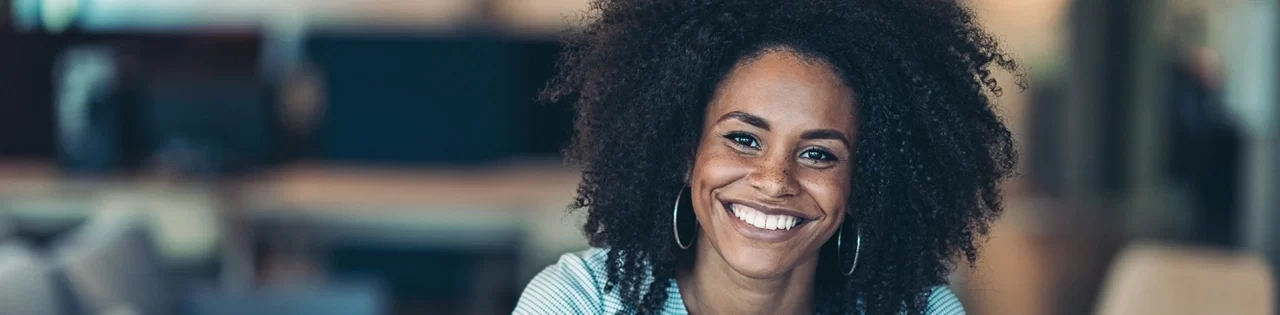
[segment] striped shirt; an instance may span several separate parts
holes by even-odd
[[[616,291],[603,292],[607,277],[606,267],[607,251],[603,249],[593,248],[582,252],[565,254],[560,257],[559,262],[544,269],[531,281],[522,294],[513,314],[615,314],[623,309],[623,303]],[[927,315],[964,315],[965,311],[957,298],[944,286],[933,287],[925,313]],[[675,281],[671,280],[662,314],[671,315],[688,314]]]

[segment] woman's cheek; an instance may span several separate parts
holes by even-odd
[[[842,211],[848,207],[848,199],[851,189],[851,177],[847,167],[838,167],[833,169],[823,170],[806,170],[801,173],[803,177],[801,181],[805,187],[807,192],[815,199],[816,203],[822,207],[823,212],[829,215],[836,215],[838,211]]]
[[[700,152],[696,161],[696,168],[708,176],[715,177],[723,177],[742,172],[749,168],[750,158],[736,152],[731,148],[713,141],[708,141],[712,143],[702,145]]]

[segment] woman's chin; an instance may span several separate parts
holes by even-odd
[[[766,279],[775,278],[789,273],[793,267],[790,259],[786,259],[786,254],[760,250],[748,249],[743,249],[737,251],[729,257],[725,257],[725,260],[729,266],[737,272],[747,277],[755,279]]]

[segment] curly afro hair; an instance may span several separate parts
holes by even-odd
[[[856,0],[593,0],[580,26],[566,36],[558,73],[540,97],[546,101],[568,100],[576,102],[575,136],[565,156],[585,169],[573,208],[588,211],[583,231],[593,246],[609,248],[607,290],[617,292],[631,311],[642,314],[660,313],[679,265],[693,255],[678,248],[674,240],[670,208],[682,187],[700,137],[706,105],[722,80],[733,67],[770,49],[783,49],[832,67],[855,92],[858,121],[849,217],[860,224],[863,241],[857,273],[847,277],[839,273],[834,239],[824,246],[816,277],[816,305],[822,313],[921,314],[932,286],[941,285],[962,256],[972,263],[978,255],[977,243],[1002,210],[1000,183],[1014,173],[1016,154],[1010,132],[993,109],[993,98],[1003,91],[990,72],[1000,67],[1016,75],[1018,88],[1025,88],[1025,73],[976,22],[973,13],[956,1]]]

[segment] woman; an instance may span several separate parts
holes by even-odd
[[[1024,76],[974,20],[974,15],[955,1],[854,0],[850,1],[798,0],[595,0],[585,26],[567,40],[559,74],[542,96],[548,100],[569,97],[577,102],[576,136],[566,155],[585,168],[574,207],[588,212],[583,230],[594,249],[566,255],[536,276],[521,296],[515,314],[963,314],[958,301],[943,285],[960,257],[975,261],[978,241],[1001,210],[1000,182],[1012,173],[1016,158],[1010,133],[992,109],[991,97],[1002,91],[989,72],[996,66]]]

